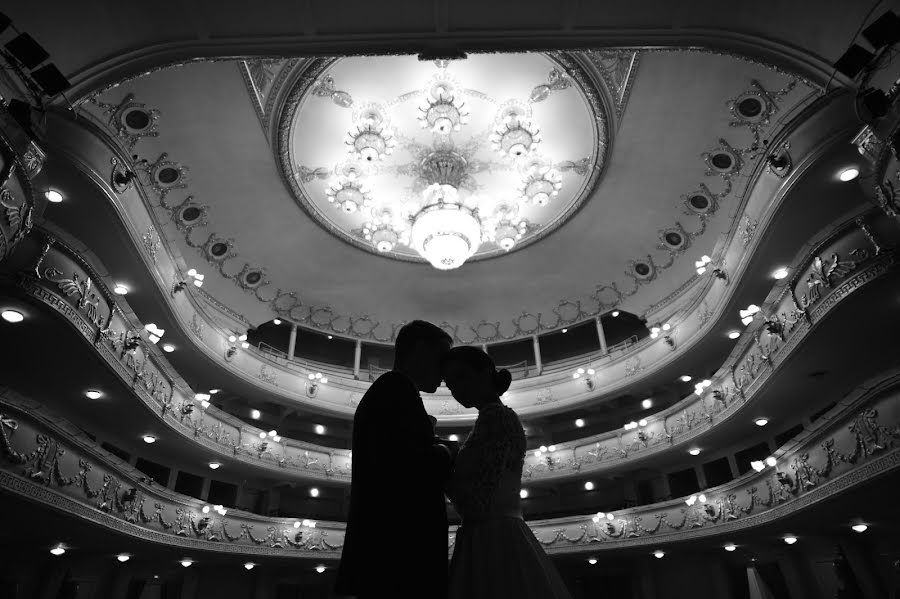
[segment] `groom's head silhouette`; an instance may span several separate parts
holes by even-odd
[[[441,382],[441,362],[452,346],[453,340],[449,334],[432,323],[420,320],[414,320],[404,325],[397,334],[395,344],[394,370],[401,372],[413,380],[419,390],[430,393],[435,392]]]

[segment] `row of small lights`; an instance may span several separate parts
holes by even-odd
[[[67,550],[63,544],[58,544],[50,549],[50,553],[55,556],[60,556],[66,553]],[[115,556],[120,563],[128,562],[132,556],[127,553],[122,553]],[[192,566],[196,562],[192,559],[186,558],[178,562],[185,568]],[[320,574],[325,572],[327,568],[324,564],[319,564],[313,569]],[[259,565],[253,562],[247,562],[242,565],[248,571]]]
[[[865,532],[868,528],[868,525],[864,524],[856,524],[851,526],[851,528],[854,532],[861,533]],[[789,545],[793,545],[798,541],[798,537],[791,535],[787,535],[782,538],[784,542]],[[723,546],[723,549],[729,552],[732,552],[736,550],[738,546],[733,543],[728,543]],[[666,553],[661,550],[657,549],[652,554],[655,558],[660,559],[664,557]],[[597,558],[592,557],[587,560],[590,565],[594,565],[598,563]]]

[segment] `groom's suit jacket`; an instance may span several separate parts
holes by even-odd
[[[365,597],[415,597],[419,599],[445,599],[447,590],[448,562],[448,525],[443,486],[450,469],[450,458],[446,451],[434,445],[434,430],[414,383],[405,375],[392,371],[379,377],[364,395],[355,412],[352,440],[352,474],[349,515],[335,589],[337,593]]]

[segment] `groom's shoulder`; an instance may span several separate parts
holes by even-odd
[[[395,371],[389,371],[379,376],[370,387],[365,394],[364,398],[368,397],[388,395],[409,394],[417,394],[415,386],[407,376]]]

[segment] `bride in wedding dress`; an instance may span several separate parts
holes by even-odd
[[[444,362],[444,379],[454,398],[465,407],[476,407],[479,412],[475,425],[459,452],[446,492],[462,518],[462,524],[457,531],[450,569],[449,599],[572,599],[555,567],[523,519],[520,501],[521,481],[526,445],[524,430],[515,412],[501,402],[500,396],[508,389],[512,378],[508,370],[497,370],[491,358],[478,348],[462,346],[452,349]]]

